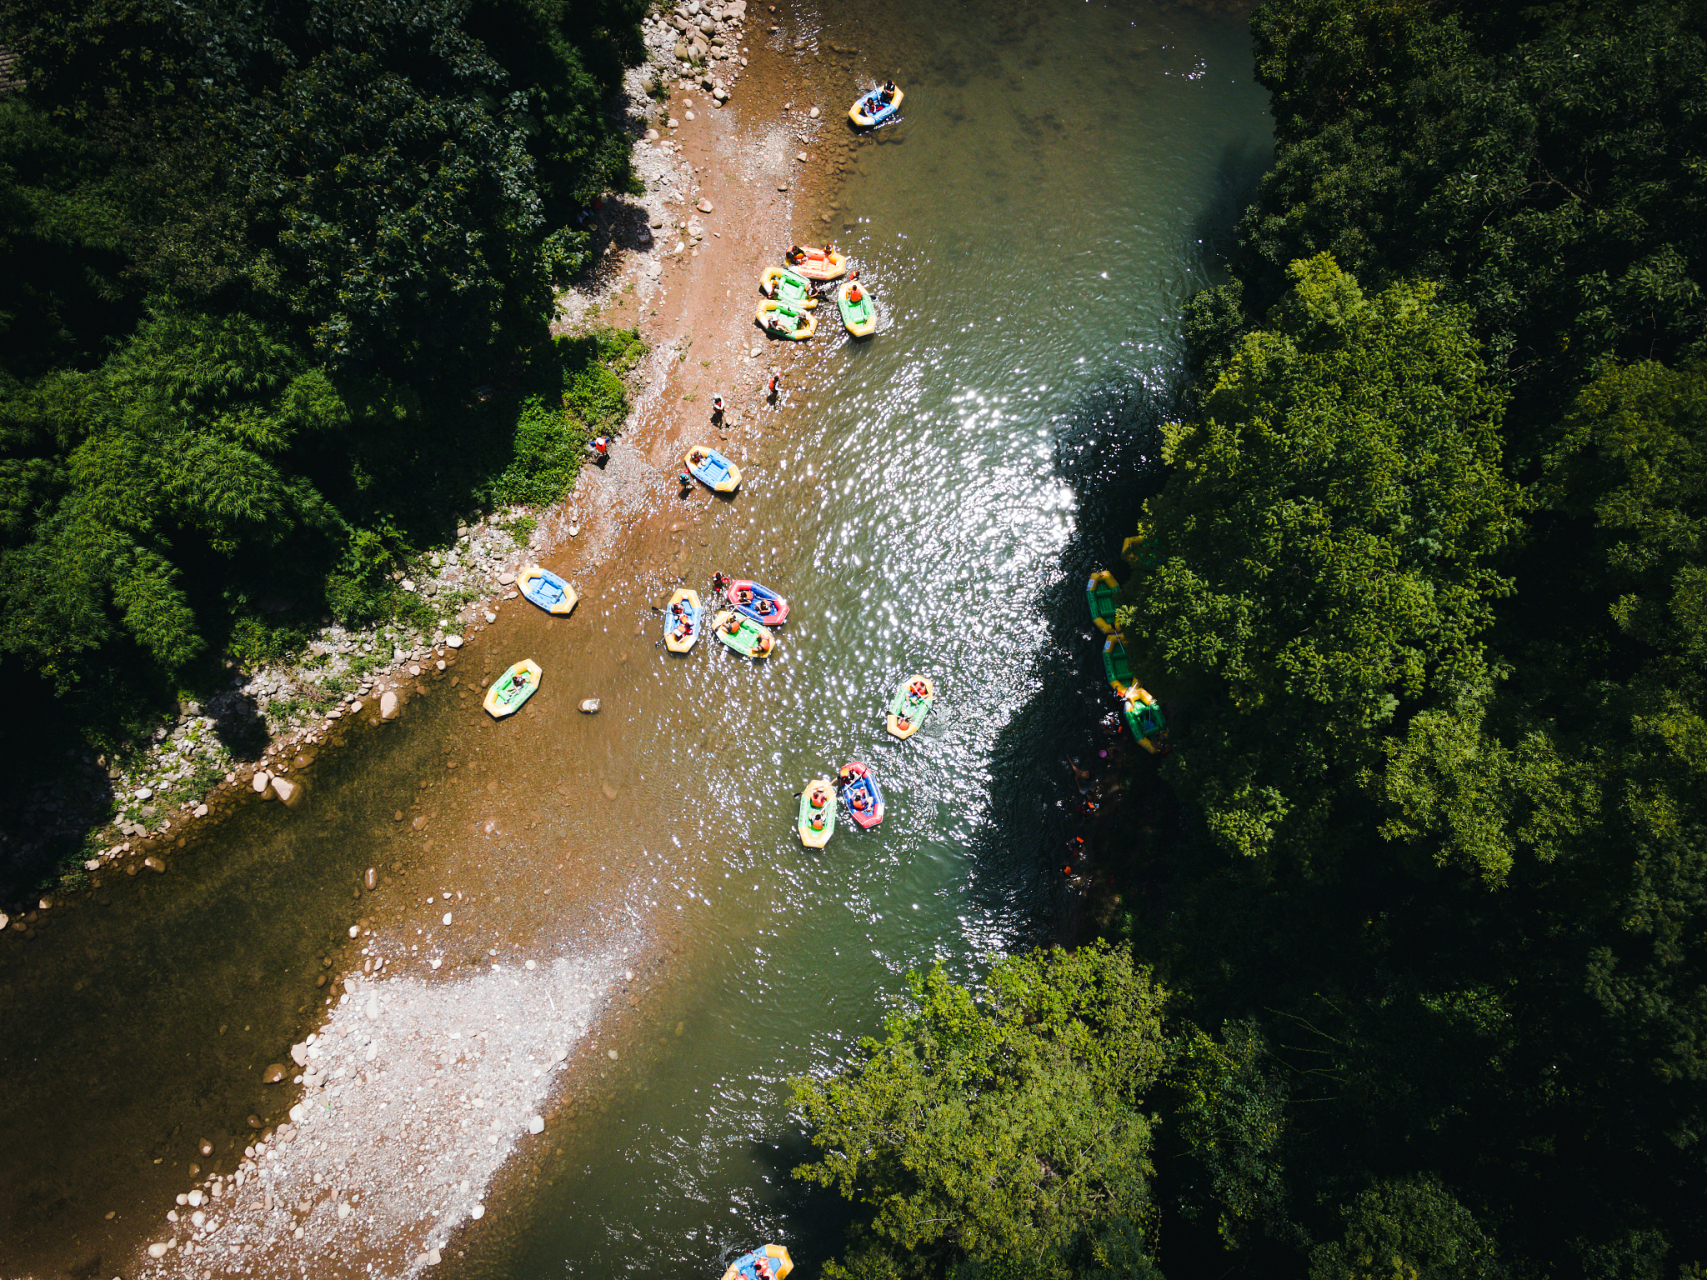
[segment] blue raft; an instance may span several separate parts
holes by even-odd
[[[552,614],[562,616],[571,612],[578,600],[577,592],[560,576],[537,565],[528,565],[517,574],[516,584],[522,595],[534,604]]]

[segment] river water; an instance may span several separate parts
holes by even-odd
[[[880,305],[881,331],[861,344],[821,335],[784,421],[749,449],[747,482],[732,503],[704,498],[668,566],[600,572],[568,624],[513,610],[461,665],[468,682],[531,653],[548,678],[516,721],[492,726],[470,698],[432,698],[349,753],[313,765],[308,805],[281,826],[276,805],[225,824],[188,860],[204,886],[194,899],[125,879],[55,929],[86,964],[6,970],[0,1133],[13,1154],[0,1181],[17,1263],[63,1220],[148,1208],[182,1186],[186,1142],[277,1103],[260,1084],[237,1097],[220,1081],[255,1078],[320,1001],[306,984],[355,921],[383,915],[351,889],[364,866],[414,858],[404,799],[436,817],[445,885],[470,886],[469,917],[516,953],[633,930],[661,940],[618,1038],[621,1062],[588,1084],[446,1274],[538,1278],[618,1272],[713,1278],[732,1254],[768,1240],[787,1244],[808,1277],[838,1246],[842,1210],[788,1177],[808,1151],[787,1107],[789,1076],[827,1069],[877,1027],[910,970],[939,960],[973,978],[996,950],[1057,937],[1073,903],[1059,868],[1076,798],[1062,754],[1093,762],[1107,700],[1081,590],[1086,571],[1110,563],[1143,491],[1147,445],[1177,374],[1179,304],[1213,276],[1237,209],[1271,156],[1265,97],[1252,81],[1243,7],[1043,0],[933,5],[872,0],[779,15],[778,45],[809,38],[801,67],[831,104],[888,75],[907,90],[902,118],[851,148],[829,224]],[[715,568],[762,579],[794,602],[775,657],[748,665],[711,642],[682,659],[656,646],[656,604],[681,575],[703,590]],[[869,763],[887,791],[888,818],[872,833],[843,825],[823,852],[802,850],[794,832],[795,792],[854,757]],[[915,670],[935,677],[938,709],[912,742],[887,739],[881,709],[898,680]],[[817,208],[801,208],[799,236],[822,235]],[[589,692],[607,701],[598,718],[572,712]]]
[[[758,669],[703,650],[684,661],[660,653],[624,696],[646,708],[650,741],[632,754],[650,804],[680,827],[655,826],[633,855],[687,895],[667,905],[683,918],[684,960],[637,1044],[643,1058],[516,1204],[508,1229],[489,1231],[456,1273],[527,1278],[626,1273],[714,1277],[732,1254],[768,1240],[786,1243],[808,1276],[839,1245],[840,1209],[788,1177],[808,1150],[787,1111],[788,1076],[827,1069],[878,1026],[907,971],[942,959],[957,975],[974,977],[994,950],[1051,937],[1065,908],[1059,853],[1074,825],[1064,750],[1095,758],[1093,725],[1109,704],[1082,598],[1084,574],[1109,562],[1143,492],[1143,453],[1177,373],[1180,302],[1212,278],[1233,217],[1272,153],[1265,97],[1252,83],[1244,9],[1067,0],[929,5],[871,0],[784,24],[778,43],[806,33],[822,59],[807,71],[832,103],[890,75],[906,89],[903,117],[853,149],[831,224],[881,306],[881,331],[869,341],[827,343],[810,385],[797,382],[790,434],[755,454],[742,495],[712,518],[682,569],[701,588],[714,567],[766,581],[794,602],[777,656]],[[888,818],[873,832],[842,826],[822,853],[802,850],[793,832],[794,792],[852,757],[869,762],[887,790]],[[886,738],[880,709],[896,682],[913,669],[931,673],[941,689],[937,712],[908,744]],[[824,227],[812,206],[801,209],[799,236],[821,238]]]

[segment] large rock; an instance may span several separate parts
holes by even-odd
[[[391,690],[386,690],[381,696],[379,705],[382,719],[391,720],[397,715],[399,705],[396,693]]]
[[[273,794],[288,807],[293,807],[300,802],[303,790],[302,784],[283,778],[275,777],[270,784],[270,788]]]
[[[262,1083],[267,1084],[273,1084],[281,1082],[286,1078],[288,1072],[285,1066],[279,1063],[275,1063],[267,1066],[262,1075]]]
[[[458,635],[446,636],[445,643],[446,647],[453,649],[460,649],[463,645],[464,641],[462,636]]]
[[[290,1055],[293,1062],[299,1067],[306,1067],[310,1060],[308,1052],[308,1047],[305,1042],[299,1042],[291,1046]]]
[[[708,214],[714,212],[714,204],[707,198],[702,197],[696,204],[696,208],[699,212]]]
[[[271,781],[271,775],[265,770],[257,770],[254,775],[252,781],[253,790],[259,794],[265,794]]]

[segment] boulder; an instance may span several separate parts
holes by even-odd
[[[381,718],[385,720],[391,720],[397,715],[399,706],[397,696],[394,691],[388,690],[381,695],[380,702],[380,710]]]
[[[271,781],[271,776],[266,770],[257,770],[254,775],[252,781],[253,790],[259,794],[265,794]]]
[[[598,712],[600,708],[600,699],[595,697],[583,700],[579,705],[579,709],[584,713],[589,714],[594,714]]]
[[[447,648],[458,649],[464,644],[463,638],[459,635],[447,636],[444,642]]]
[[[281,1083],[289,1073],[284,1065],[279,1063],[268,1064],[262,1075],[262,1083],[267,1084]]]
[[[143,866],[153,871],[158,874],[164,874],[167,869],[166,865],[160,858],[153,856],[147,856],[143,861]]]
[[[500,574],[498,578],[499,585],[508,586],[515,584],[516,579],[516,575],[512,572],[507,571]]]
[[[290,1057],[297,1067],[306,1067],[310,1061],[308,1051],[308,1047],[304,1041],[292,1045],[290,1049]]]
[[[288,807],[293,807],[300,802],[303,788],[301,784],[284,778],[275,778],[271,780],[270,789],[275,796]]]
[[[685,42],[679,41],[675,45],[673,51],[674,57],[679,61],[689,61],[692,55],[692,50],[690,45]]]
[[[714,211],[714,204],[707,198],[702,197],[695,206],[698,211],[702,213],[710,213]]]

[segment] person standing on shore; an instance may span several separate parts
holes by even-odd
[[[714,425],[721,425],[724,416],[725,402],[721,395],[713,396],[711,419]]]

